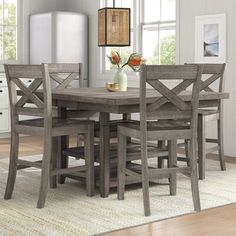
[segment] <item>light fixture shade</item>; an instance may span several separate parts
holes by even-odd
[[[103,8],[98,10],[98,46],[120,46],[118,47],[125,46],[130,46],[130,8]]]

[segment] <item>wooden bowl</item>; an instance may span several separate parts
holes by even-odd
[[[107,83],[106,84],[106,89],[110,92],[115,92],[119,91],[119,84],[117,83],[113,83],[109,82]]]

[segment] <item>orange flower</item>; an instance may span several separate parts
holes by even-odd
[[[131,66],[140,66],[141,64],[141,58],[136,58],[138,59],[133,59],[129,60],[128,65]]]
[[[113,52],[111,54],[111,58],[112,60],[115,64],[119,64],[120,60],[120,57],[118,53],[117,52]]]
[[[116,65],[119,67],[119,64],[121,60],[119,53],[115,51],[112,51],[111,54],[111,56],[108,56],[107,54],[108,59],[110,60],[111,64]]]
[[[137,53],[132,53],[134,54],[131,54],[127,62],[128,65],[136,72],[138,71],[141,64],[145,63],[145,61],[143,57],[142,59],[142,55]]]
[[[121,67],[120,62],[121,64],[121,58],[118,52],[116,51],[112,51],[110,56],[107,55],[108,59],[110,60],[111,64],[116,65],[119,67],[117,68],[122,68],[126,66],[127,65],[131,67],[133,71],[138,72],[141,64],[145,63],[145,59],[143,58],[141,54],[137,53],[136,52],[131,54],[128,59],[126,63],[124,63]]]

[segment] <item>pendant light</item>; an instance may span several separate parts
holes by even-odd
[[[115,0],[113,0],[113,7],[106,7],[98,10],[98,46],[104,47],[109,46],[130,46],[130,8],[116,8],[115,5]]]

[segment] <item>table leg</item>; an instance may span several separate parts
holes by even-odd
[[[59,143],[58,164],[58,168],[67,168],[68,166],[68,157],[62,154],[62,150],[69,147],[69,137],[67,136],[62,136],[60,137],[59,138]],[[60,118],[65,119],[67,115],[67,109],[63,107],[58,107],[58,115]],[[61,175],[59,175],[58,178],[58,183],[60,184],[64,184],[65,182],[65,176]]]
[[[168,149],[169,153],[168,162],[168,167],[171,168],[175,167],[177,164],[177,141],[175,140],[168,140]],[[171,173],[171,176],[169,180],[170,184],[170,195],[176,195],[177,185],[176,173]]]
[[[123,113],[122,116],[123,120],[131,120],[131,114],[125,113]]]
[[[110,114],[108,113],[100,112],[99,118],[100,126],[100,191],[101,197],[108,197],[109,193],[110,183],[110,163],[109,148],[110,140],[109,133],[110,135],[109,124]]]
[[[122,119],[126,121],[132,120],[131,119],[131,114],[125,113],[122,114]],[[129,137],[127,137],[127,143],[131,143],[131,138]]]

